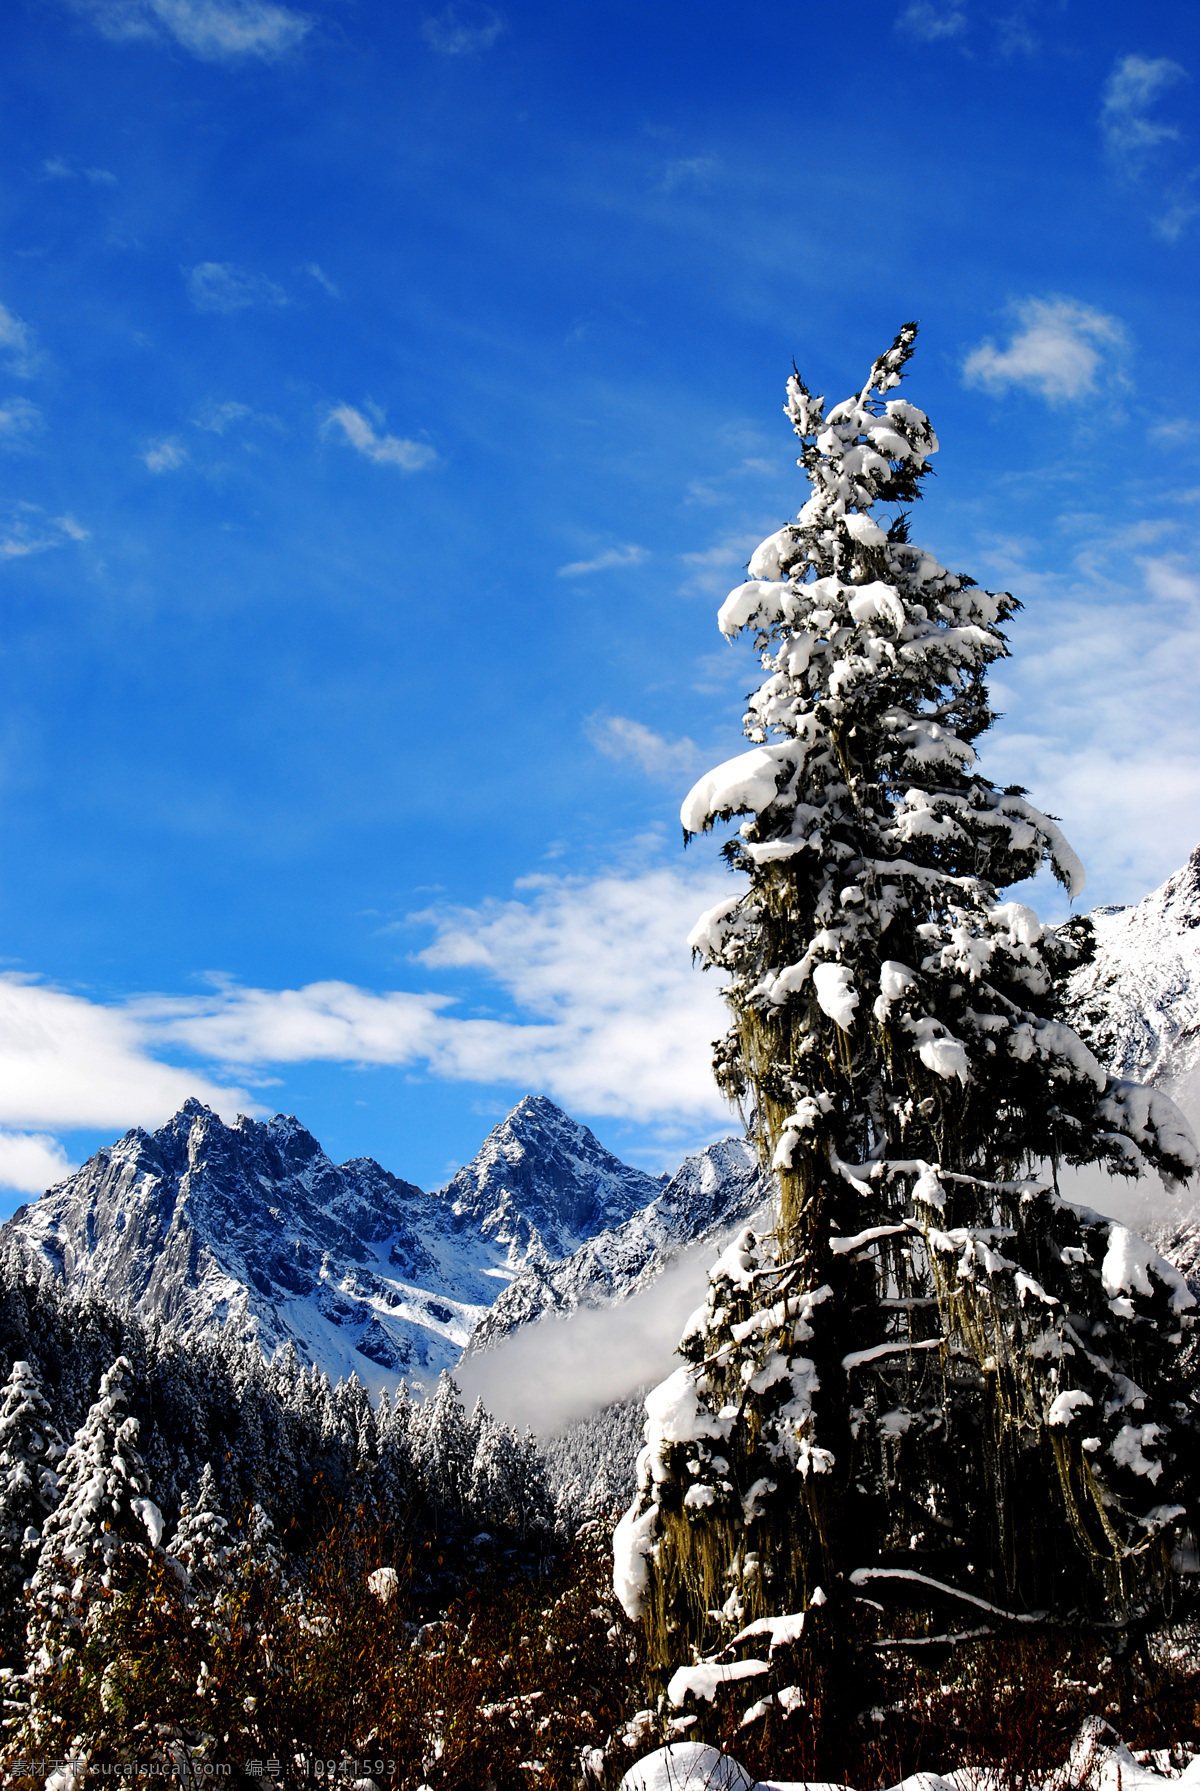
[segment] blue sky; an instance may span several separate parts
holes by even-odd
[[[943,448],[914,532],[947,563],[1023,597],[985,768],[1058,814],[1090,868],[1089,900],[1136,900],[1180,863],[1200,837],[1197,324],[1200,32],[1193,7],[937,0],[636,7],[186,0],[25,0],[4,14],[0,284],[0,819],[0,1171],[9,1207],[130,1124],[157,1124],[193,1089],[226,1112],[294,1110],[339,1159],[364,1152],[427,1186],[441,1181],[519,1095],[543,1088],[630,1158],[659,1169],[726,1124],[704,1067],[721,1016],[714,986],[689,968],[683,935],[725,884],[711,841],[680,850],[677,806],[694,776],[737,750],[750,651],[720,641],[713,613],[755,545],[804,501],[780,398],[793,357],[814,388],[842,398],[909,316],[923,329],[906,395],[930,411]]]

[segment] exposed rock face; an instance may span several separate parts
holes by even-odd
[[[1104,1066],[1120,1077],[1159,1086],[1171,1095],[1200,1134],[1200,846],[1181,869],[1138,904],[1102,906],[1092,913],[1098,947],[1093,962],[1074,973],[1068,991],[1071,1021]],[[1186,1276],[1194,1291],[1200,1294],[1200,1185],[1196,1182],[1172,1199],[1150,1188],[1135,1222]],[[1108,1211],[1106,1190],[1096,1192],[1093,1203]]]
[[[623,1163],[600,1144],[586,1127],[572,1120],[544,1096],[528,1096],[490,1133],[473,1162],[459,1170],[443,1193],[454,1213],[455,1226],[488,1239],[514,1272],[530,1262],[552,1262],[570,1254],[602,1228],[618,1225],[657,1196],[665,1181]]]
[[[1091,914],[1097,937],[1096,959],[1073,976],[1070,987],[1071,1019],[1103,1064],[1120,1077],[1166,1086],[1195,1124],[1200,1118],[1197,1077],[1200,1066],[1200,850],[1198,846],[1185,866],[1137,905],[1100,907]]]
[[[563,1261],[547,1265],[535,1259],[502,1294],[477,1325],[465,1352],[469,1355],[493,1348],[520,1326],[585,1305],[616,1305],[655,1279],[683,1249],[694,1243],[715,1240],[766,1205],[773,1194],[772,1178],[762,1172],[755,1149],[744,1140],[730,1138],[687,1158],[661,1194],[619,1226],[597,1233]]]
[[[622,1220],[662,1189],[660,1180],[618,1162],[588,1131],[540,1096],[522,1101],[444,1193],[426,1193],[365,1157],[335,1166],[295,1118],[239,1119],[231,1127],[197,1101],[190,1101],[158,1132],[132,1131],[7,1223],[2,1235],[17,1239],[72,1286],[91,1285],[186,1334],[230,1325],[238,1335],[254,1337],[268,1355],[289,1341],[334,1378],[354,1372],[374,1390],[404,1375],[426,1386],[457,1360],[471,1332],[501,1289],[530,1261],[549,1262],[604,1225]]]

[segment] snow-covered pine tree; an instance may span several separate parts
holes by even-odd
[[[130,1362],[120,1356],[101,1378],[96,1399],[63,1457],[59,1471],[60,1501],[43,1526],[43,1539],[31,1585],[31,1607],[27,1629],[28,1674],[32,1695],[28,1719],[30,1739],[36,1743],[53,1739],[53,1720],[63,1711],[85,1707],[90,1687],[104,1672],[105,1606],[139,1584],[162,1537],[162,1522],[137,1445],[138,1423],[128,1410]]]
[[[414,1471],[424,1483],[425,1491],[432,1505],[447,1513],[463,1513],[469,1498],[476,1439],[463,1408],[458,1387],[448,1372],[442,1371],[433,1394],[412,1412],[412,1460]]]
[[[41,1543],[41,1528],[59,1498],[58,1465],[64,1453],[64,1444],[34,1365],[24,1360],[15,1360],[0,1397],[0,1631],[0,1640],[7,1654],[18,1641],[25,1623],[23,1587],[34,1569]]]
[[[527,1537],[537,1533],[550,1534],[554,1524],[554,1501],[549,1486],[546,1463],[531,1432],[520,1435],[513,1428],[494,1419],[478,1401],[470,1425],[475,1441],[467,1508],[472,1520],[482,1525],[503,1528]]]
[[[191,1585],[212,1586],[224,1577],[227,1562],[233,1545],[227,1521],[222,1511],[216,1476],[210,1463],[206,1463],[195,1491],[186,1496],[168,1551],[170,1557],[182,1566]]]
[[[877,1622],[925,1634],[1004,1622],[1004,1613],[1092,1611],[1116,1620],[1153,1596],[1197,1487],[1185,1468],[1195,1440],[1171,1392],[1183,1308],[1193,1303],[1179,1275],[1129,1231],[1058,1197],[1057,1166],[1096,1162],[1123,1174],[1151,1165],[1172,1182],[1193,1172],[1197,1147],[1179,1111],[1158,1091],[1114,1081],[1061,1019],[1060,988],[1081,928],[1045,929],[1028,905],[1001,896],[1048,862],[1073,897],[1084,876],[1060,829],[1017,788],[997,789],[979,772],[974,744],[992,722],[985,670],[1007,651],[1002,628],[1017,603],[950,572],[909,539],[907,514],[938,445],[925,414],[892,393],[912,352],[917,326],[907,324],[856,394],[829,412],[796,375],[785,400],[812,491],[797,519],[761,544],[718,617],[727,638],[750,629],[767,675],[744,718],[752,749],[701,778],[682,806],[686,837],[740,814],[748,817],[724,851],[745,885],[700,919],[690,939],[697,955],[728,973],[732,1028],[716,1049],[716,1078],[730,1098],[752,1100],[760,1150],[779,1175],[778,1221],[770,1235],[745,1231],[712,1270],[710,1294],[680,1346],[688,1362],[650,1395],[638,1495],[616,1534],[616,1584],[628,1612],[646,1616],[659,1660],[677,1662],[759,1619],[789,1618],[772,1636],[794,1635],[815,1602],[828,1638]]]

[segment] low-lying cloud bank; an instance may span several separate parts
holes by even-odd
[[[574,1421],[665,1378],[680,1363],[672,1356],[690,1314],[706,1300],[708,1270],[724,1246],[724,1241],[689,1246],[648,1287],[613,1307],[582,1307],[568,1317],[549,1319],[522,1328],[492,1351],[466,1358],[454,1373],[468,1406],[478,1397],[503,1421],[543,1436],[552,1436]]]

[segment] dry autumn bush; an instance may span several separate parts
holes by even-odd
[[[1120,1652],[1061,1630],[1037,1637],[991,1638],[935,1653],[926,1647],[850,1657],[836,1682],[814,1666],[818,1638],[779,1657],[772,1681],[796,1686],[790,1715],[774,1700],[745,1722],[754,1681],[723,1689],[714,1703],[687,1707],[692,1723],[671,1729],[672,1712],[649,1706],[644,1643],[612,1598],[607,1526],[595,1523],[550,1556],[435,1529],[423,1517],[381,1527],[359,1513],[332,1513],[324,1535],[303,1551],[244,1554],[225,1586],[190,1592],[161,1553],[141,1583],[93,1607],[74,1653],[42,1691],[42,1732],[86,1739],[91,1771],[142,1762],[191,1785],[214,1775],[243,1786],[372,1778],[382,1791],[498,1791],[615,1786],[630,1763],[673,1735],[712,1740],[762,1777],[850,1784],[869,1791],[917,1772],[983,1766],[995,1791],[1076,1791],[1090,1776],[1070,1747],[1087,1717],[1108,1719],[1131,1746],[1149,1750],[1200,1741],[1200,1686],[1195,1639],[1186,1626]],[[19,1711],[10,1706],[7,1763],[33,1754]],[[367,1580],[379,1568],[392,1568],[391,1596],[377,1597]],[[14,1777],[21,1791],[40,1790],[45,1774]]]

